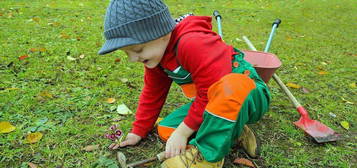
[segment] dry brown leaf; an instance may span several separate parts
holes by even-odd
[[[85,152],[89,152],[99,149],[99,145],[89,145],[85,147],[81,150],[87,151]]]
[[[325,75],[329,73],[325,71],[321,71],[317,73],[320,75]]]
[[[36,168],[39,167],[35,164],[31,162],[28,162],[28,166],[31,168]]]
[[[310,93],[310,90],[304,87],[302,87],[303,94],[304,93]]]
[[[1,123],[0,121],[0,133],[8,133],[13,131],[17,128],[11,124],[12,123],[6,121],[2,121]]]
[[[301,86],[297,84],[293,83],[287,83],[286,85],[289,87],[298,89],[302,87]]]
[[[34,52],[38,51],[37,48],[30,48],[29,50],[30,52]]]
[[[28,143],[35,143],[39,141],[43,136],[43,134],[39,132],[34,132],[36,133],[31,133],[27,135],[26,140],[25,142]]]
[[[111,104],[115,102],[117,100],[114,98],[109,98],[105,101],[107,101],[107,103]]]
[[[29,57],[26,53],[25,55],[23,55],[18,58],[19,60],[23,60]]]
[[[120,58],[116,58],[115,61],[115,63],[118,63],[122,60]]]
[[[236,158],[233,163],[234,163],[247,166],[255,168],[255,167],[252,161],[249,160],[244,158]]]

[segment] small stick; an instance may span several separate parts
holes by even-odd
[[[134,167],[147,163],[157,160],[162,161],[165,159],[165,152],[160,152],[162,153],[157,154],[157,156],[153,157],[143,160],[128,164],[127,167]]]

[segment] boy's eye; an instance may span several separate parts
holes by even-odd
[[[134,49],[132,50],[136,53],[141,53],[143,51],[143,47],[138,49]]]

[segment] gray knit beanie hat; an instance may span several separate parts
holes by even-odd
[[[173,30],[175,26],[175,23],[169,12],[168,7],[160,0],[111,0],[106,12],[105,20],[104,25],[104,35],[106,40],[105,43],[100,50],[98,54],[103,55],[111,52],[117,49],[130,45],[139,44],[154,40],[167,34]]]

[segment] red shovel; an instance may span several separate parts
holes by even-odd
[[[309,135],[315,139],[318,143],[322,143],[327,142],[334,141],[338,140],[340,135],[338,134],[333,130],[327,126],[319,122],[320,121],[313,120],[310,118],[308,113],[305,109],[296,99],[285,85],[276,74],[273,74],[273,78],[278,84],[286,94],[289,98],[289,99],[293,104],[298,112],[299,112],[301,116],[299,120],[293,123],[295,124],[295,125],[303,130]],[[275,30],[279,25],[281,22],[280,20],[276,20],[273,24],[273,28],[272,30],[264,52],[268,52],[271,43]],[[248,45],[252,50],[256,51],[255,47],[252,44],[245,36],[243,38]]]

